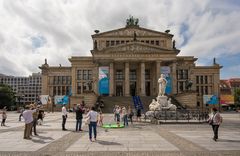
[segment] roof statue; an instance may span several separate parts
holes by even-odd
[[[126,20],[126,26],[140,26],[138,25],[139,19],[137,18],[133,18],[133,16],[129,16],[129,19]]]

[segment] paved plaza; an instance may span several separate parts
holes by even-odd
[[[212,141],[212,132],[211,127],[207,124],[166,124],[156,125],[144,122],[137,122],[125,128],[113,129],[105,129],[98,127],[98,134],[96,142],[90,142],[88,138],[88,128],[85,124],[83,127],[83,132],[74,133],[75,127],[75,113],[69,113],[69,117],[67,120],[66,127],[69,131],[61,131],[61,113],[46,113],[46,117],[44,119],[44,124],[37,126],[37,129],[39,136],[33,136],[31,141],[23,139],[23,131],[24,123],[23,121],[19,122],[18,119],[19,114],[14,112],[8,112],[8,117],[6,123],[7,127],[0,127],[0,155],[72,155],[104,155],[108,156],[113,155],[133,155],[137,156],[150,155],[167,155],[171,156],[180,155],[201,155],[218,156],[222,155],[227,156],[233,155],[240,156],[240,114],[233,113],[223,114],[224,122],[219,131],[219,142]],[[113,123],[113,115],[109,114],[104,114],[104,119],[105,123]]]

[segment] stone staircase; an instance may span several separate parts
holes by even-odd
[[[115,105],[124,106],[127,108],[128,106],[132,106],[130,107],[134,108],[134,104],[132,98],[133,97],[128,97],[120,96],[122,97],[118,96],[119,97],[115,96],[117,97],[101,97],[101,99],[104,103],[104,108],[102,108],[102,112],[105,113],[112,113],[113,111],[113,109]],[[154,97],[148,96],[140,96],[140,98],[143,104],[144,110],[143,110],[144,112],[143,113],[149,110],[149,105]]]

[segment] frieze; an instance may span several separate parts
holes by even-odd
[[[154,36],[158,37],[162,36],[160,37],[167,37],[167,35],[162,34],[159,32],[160,33],[156,32],[156,33],[149,31],[145,31],[140,29],[134,28],[125,28],[127,29],[112,31],[114,32],[109,32],[105,34],[102,34],[101,37],[110,36],[134,36],[134,32],[136,35],[137,36],[149,36],[154,37]]]

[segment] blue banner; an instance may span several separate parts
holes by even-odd
[[[170,74],[170,70],[171,71],[169,66],[162,66],[160,70],[160,73],[163,74],[164,74],[165,78],[167,81],[167,83],[165,91],[166,94],[170,94],[172,91],[172,82]]]
[[[99,88],[97,89],[99,89],[99,93],[100,95],[105,94],[109,94],[109,67],[105,66],[103,67],[99,67],[99,80],[98,84]]]

